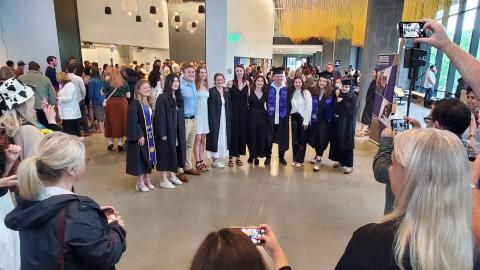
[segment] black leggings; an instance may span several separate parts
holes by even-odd
[[[292,142],[293,154],[293,162],[303,163],[304,161],[306,150],[307,139],[306,135],[307,131],[303,126],[303,117],[299,113],[295,113],[291,115]]]

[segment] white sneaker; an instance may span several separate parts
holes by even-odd
[[[171,177],[173,178],[168,179],[169,181],[176,185],[182,185],[182,182],[175,176]]]
[[[175,187],[170,181],[166,180],[162,180],[160,183],[160,187],[162,188],[171,189],[175,189]]]
[[[344,167],[344,174],[351,174],[353,172],[353,168],[348,167]]]
[[[221,169],[225,168],[225,164],[218,159],[216,160],[212,163],[212,167],[218,168]]]
[[[332,166],[333,168],[337,168],[342,167],[339,165],[342,165],[338,162],[335,162]]]
[[[318,172],[320,170],[321,164],[321,160],[316,160],[315,165],[314,163],[313,170],[314,172]]]
[[[311,164],[315,164],[317,160],[316,156],[314,157],[313,158],[310,162]]]

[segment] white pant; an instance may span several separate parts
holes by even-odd
[[[17,231],[13,231],[7,228],[4,223],[5,216],[13,210],[14,206],[9,192],[0,198],[0,220],[1,218],[0,227],[0,270],[16,270],[20,269],[20,244],[19,235]]]

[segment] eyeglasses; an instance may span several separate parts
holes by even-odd
[[[430,124],[431,123],[435,121],[433,119],[428,117],[424,117],[424,119],[423,119],[426,124]]]

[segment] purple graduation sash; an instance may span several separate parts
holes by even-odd
[[[312,109],[311,122],[314,123],[318,120],[318,113],[319,97],[317,96],[312,96]]]
[[[144,119],[145,119],[145,123],[147,136],[146,140],[148,145],[149,156],[150,162],[154,165],[157,163],[155,147],[154,136],[152,122],[152,117],[148,106],[142,104]]]
[[[285,118],[288,114],[288,90],[286,86],[280,89],[279,108],[279,114],[280,118]],[[267,108],[269,116],[273,116],[275,115],[276,105],[276,90],[274,86],[270,85],[269,87],[269,91],[267,103]]]
[[[327,97],[325,102],[327,107],[326,112],[326,117],[328,122],[331,122],[333,118],[333,98],[331,97],[328,98]]]

